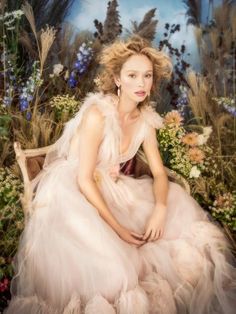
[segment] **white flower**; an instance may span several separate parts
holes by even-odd
[[[12,13],[15,18],[19,18],[25,13],[21,10],[16,10],[12,12]]]
[[[208,127],[203,127],[203,133],[198,135],[197,139],[198,145],[203,145],[207,142],[209,137],[212,132],[212,127],[210,126]]]
[[[206,143],[208,138],[205,136],[203,135],[205,134],[199,134],[197,138],[197,141],[198,145],[202,145]]]
[[[58,76],[60,75],[61,71],[63,71],[64,67],[65,66],[59,63],[55,64],[53,66],[53,75]]]
[[[189,177],[192,178],[198,178],[199,177],[201,173],[199,169],[198,170],[197,166],[193,166],[191,169]]]
[[[212,127],[210,126],[206,127],[204,127],[203,130],[203,134],[208,137],[209,137],[212,132]]]
[[[54,64],[53,67],[53,73],[55,76],[59,76],[60,74],[63,70],[64,66],[61,64]]]

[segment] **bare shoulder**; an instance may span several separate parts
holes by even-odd
[[[98,128],[101,127],[102,129],[104,122],[104,117],[102,113],[99,109],[97,105],[93,105],[87,110],[84,117],[83,122],[84,125],[89,127],[90,126],[94,128]]]

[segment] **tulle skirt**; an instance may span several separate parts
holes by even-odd
[[[164,234],[161,239],[146,244],[138,248],[123,241],[103,219],[80,191],[76,182],[77,164],[66,160],[59,160],[45,169],[37,183],[37,191],[33,203],[34,211],[22,235],[15,262],[16,274],[12,282],[12,299],[5,313],[33,314],[32,313],[53,314],[86,313],[107,314],[111,313],[130,314],[186,314],[234,314],[236,306],[236,283],[235,262],[229,248],[229,244],[218,226],[209,220],[206,214],[191,196],[190,196],[177,184],[169,182],[167,217]],[[121,174],[117,181],[101,169],[97,178],[98,187],[113,214],[122,225],[136,232],[144,233],[145,225],[153,209],[154,197],[151,178],[146,176],[137,179]]]

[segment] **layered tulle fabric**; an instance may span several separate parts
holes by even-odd
[[[236,277],[234,260],[230,252],[229,244],[220,229],[208,219],[206,214],[193,199],[177,184],[170,182],[169,187],[167,207],[167,220],[163,237],[155,242],[148,243],[138,248],[123,241],[99,215],[97,211],[79,190],[76,179],[80,168],[79,153],[70,155],[69,142],[77,129],[79,136],[83,136],[83,128],[79,126],[91,106],[97,105],[104,117],[104,136],[99,151],[94,177],[101,193],[114,216],[124,226],[136,232],[143,233],[148,218],[153,210],[154,200],[151,178],[146,176],[137,179],[121,174],[120,165],[134,156],[151,127],[158,128],[162,126],[162,118],[151,109],[142,109],[138,131],[128,151],[124,155],[119,154],[120,132],[115,98],[101,94],[90,94],[76,117],[67,124],[64,132],[47,157],[44,169],[33,182],[36,193],[33,202],[33,213],[22,235],[15,262],[16,274],[12,283],[13,298],[6,312],[24,314],[40,313],[65,314],[73,313],[100,314],[155,314],[234,314],[236,306]]]

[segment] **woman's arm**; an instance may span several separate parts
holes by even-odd
[[[149,134],[145,139],[143,143],[143,148],[151,171],[153,176],[153,188],[155,199],[155,207],[146,227],[146,231],[144,237],[144,239],[151,241],[155,240],[163,234],[164,227],[166,215],[166,211],[168,188],[168,178],[160,155],[156,135],[156,131],[154,128],[150,128]]]
[[[96,164],[99,146],[101,143],[103,136],[104,119],[101,113],[97,107],[93,106],[87,112],[78,131],[81,132],[78,142],[78,134],[75,134],[71,142],[70,153],[74,154],[79,151],[79,171],[77,179],[78,185],[80,190],[91,204],[97,209],[100,215],[113,229],[122,239],[130,243],[136,244],[138,245],[143,244],[143,240],[137,240],[142,235],[136,235],[121,226],[112,214],[101,194],[94,179],[94,172]]]

